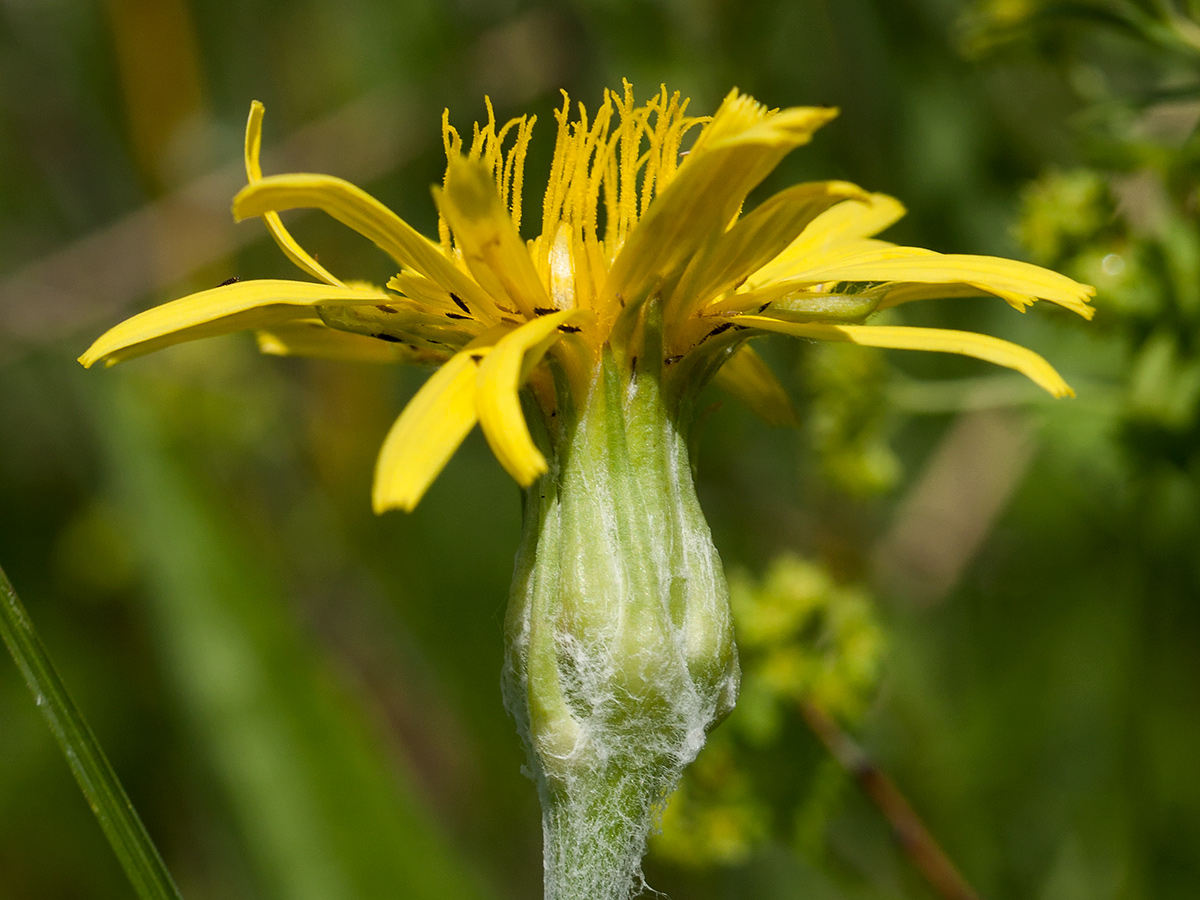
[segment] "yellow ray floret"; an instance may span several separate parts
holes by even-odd
[[[522,487],[526,487],[546,471],[546,460],[534,444],[520,406],[519,389],[529,370],[538,363],[549,347],[564,334],[558,329],[578,315],[580,311],[568,310],[536,318],[502,338],[480,365],[478,375],[477,404],[480,423],[489,444],[500,463]]]
[[[769,425],[798,427],[799,422],[791,399],[768,365],[750,345],[742,344],[722,366],[714,378],[714,383],[739,399],[754,413]]]
[[[753,280],[755,284],[792,277],[800,270],[821,264],[826,256],[832,253],[843,255],[847,252],[859,252],[872,246],[868,240],[883,231],[904,216],[906,210],[900,202],[887,195],[876,193],[842,203],[822,213],[781,253],[755,274]]]
[[[262,215],[265,224],[279,247],[292,262],[313,277],[328,284],[341,286],[342,282],[330,273],[303,249],[287,230],[277,212],[267,212]],[[246,130],[244,155],[248,183],[254,184],[263,178],[260,162],[262,123],[265,111],[263,104],[256,100],[252,102]]]
[[[681,296],[679,314],[686,315],[703,305],[705,301],[736,286],[774,258],[826,210],[848,198],[866,196],[862,189],[850,183],[833,181],[796,185],[772,196],[717,237],[711,246],[691,264],[675,292]]]
[[[388,298],[383,291],[281,280],[255,280],[235,283],[200,292],[140,313],[106,332],[78,359],[86,368],[101,360],[110,365],[184,341],[230,333],[235,331],[261,328],[312,315],[311,308],[319,304],[375,303]]]
[[[376,466],[372,498],[373,509],[377,514],[393,508],[412,511],[477,421],[475,397],[477,378],[476,352],[464,350],[453,357],[434,373],[408,404],[390,430],[381,449]]]
[[[667,281],[678,274],[703,244],[720,234],[733,219],[749,192],[794,148],[808,142],[815,131],[838,114],[835,109],[799,108],[771,113],[741,95],[731,94],[704,130],[671,181],[655,197],[614,260],[604,292],[610,303],[637,296],[640,287],[650,281]]]
[[[762,316],[740,316],[737,322],[748,327],[810,339],[853,343],[871,347],[918,350],[953,353],[985,360],[1020,372],[1056,397],[1074,396],[1074,392],[1051,365],[1036,353],[1018,345],[987,335],[947,329],[897,326],[863,326],[786,322]]]
[[[492,304],[489,296],[445,255],[440,247],[422,235],[384,205],[361,189],[339,178],[321,175],[298,174],[267,177],[242,189],[234,199],[233,209],[235,217],[240,220],[268,212],[300,208],[317,208],[371,240],[398,263],[411,268],[470,301],[486,306]]]
[[[265,354],[279,356],[292,356],[356,362],[428,365],[439,364],[448,358],[448,354],[382,340],[369,336],[331,328],[318,318],[303,318],[256,331],[256,338],[259,351]]]
[[[535,316],[535,310],[549,308],[550,300],[534,267],[532,259],[497,191],[492,173],[480,162],[452,158],[449,162],[444,190],[435,190],[435,200],[458,242],[470,271],[482,288],[502,306],[515,307],[527,317]]]
[[[969,255],[946,255],[928,251],[901,254],[896,252],[913,248],[896,248],[860,255],[806,270],[796,277],[813,282],[866,281],[935,284],[967,284],[986,291],[1037,297],[1065,307],[1089,320],[1094,313],[1088,302],[1095,290],[1054,272],[1027,263],[993,257]]]

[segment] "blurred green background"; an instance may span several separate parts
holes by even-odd
[[[490,94],[501,116],[538,113],[525,194],[540,197],[560,86],[589,105],[627,76],[645,98],[663,81],[708,113],[734,84],[770,105],[837,104],[843,115],[782,165],[764,190],[807,178],[845,178],[899,196],[911,212],[888,236],[935,249],[1030,258],[1098,286],[1096,321],[976,299],[924,303],[906,321],[982,330],[1032,346],[1060,368],[1079,398],[1054,402],[1007,373],[961,359],[767,341],[761,348],[793,393],[803,427],[772,430],[730,403],[716,409],[699,444],[699,490],[725,562],[747,592],[780,553],[800,554],[816,604],[870,637],[867,667],[843,666],[848,634],[798,629],[793,650],[833,661],[817,694],[901,789],[973,887],[985,898],[1194,898],[1200,881],[1200,162],[1200,3],[907,0],[341,0],[0,0],[0,561],[8,571],[188,898],[520,898],[540,896],[541,862],[537,801],[498,691],[504,606],[518,527],[519,492],[473,435],[414,514],[371,517],[368,500],[374,452],[423,373],[260,357],[246,335],[181,347],[107,371],[83,371],[74,358],[104,329],[134,311],[232,277],[295,277],[258,222],[232,226],[227,204],[241,182],[241,134],[251,98],[267,104],[265,169],[326,171],[359,182],[429,234],[436,223],[428,186],[441,177],[441,110],[466,129]],[[681,900],[708,898],[924,898],[934,896],[848,775],[831,762],[793,705],[741,711],[686,788],[709,832],[673,814],[645,867],[650,884]],[[0,896],[38,900],[129,897],[129,890],[17,672],[0,663]],[[382,254],[327,219],[288,219],[331,270],[382,283],[392,272]]]

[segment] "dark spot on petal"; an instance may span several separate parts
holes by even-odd
[[[702,343],[710,338],[720,334],[734,327],[743,328],[746,326],[735,326],[735,324],[727,321],[717,326],[704,336],[698,343]]]

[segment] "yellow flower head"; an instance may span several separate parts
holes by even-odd
[[[244,146],[248,184],[233,200],[235,218],[262,217],[282,251],[314,281],[249,280],[206,290],[141,313],[107,332],[80,358],[83,365],[117,362],[190,339],[254,328],[264,353],[435,364],[438,369],[403,411],[385,440],[376,468],[374,509],[413,508],[477,421],[501,464],[525,487],[547,470],[520,409],[519,392],[526,387],[548,417],[564,397],[582,407],[605,353],[611,353],[628,377],[657,376],[667,397],[687,397],[713,377],[770,418],[787,419],[786,395],[746,340],[762,333],[969,355],[1016,369],[1058,397],[1072,393],[1051,365],[1031,351],[989,336],[944,329],[864,325],[872,313],[922,298],[991,294],[1020,310],[1042,298],[1090,318],[1092,288],[1033,265],[991,257],[950,255],[892,244],[873,237],[904,214],[897,200],[838,181],[800,184],[781,191],[744,214],[745,198],[785,156],[836,115],[836,110],[808,107],[770,110],[733,90],[712,117],[687,116],[687,101],[663,89],[648,104],[636,105],[627,82],[622,93],[607,92],[594,118],[580,105],[575,119],[564,93],[539,236],[527,241],[520,236],[525,156],[535,119],[521,116],[498,128],[489,102],[487,125],[476,125],[469,146],[443,117],[447,173],[433,194],[440,214],[438,241],[428,239],[358,187],[330,175],[298,174],[263,177],[259,163],[263,106],[252,104]],[[298,245],[277,214],[295,208],[319,208],[368,238],[394,259],[401,271],[383,288],[338,279]],[[679,149],[694,130],[690,150]]]

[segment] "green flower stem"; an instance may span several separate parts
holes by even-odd
[[[0,635],[21,671],[104,833],[141,900],[180,900],[181,896],[146,830],[84,717],[69,695],[34,627],[4,571],[0,568]]]

